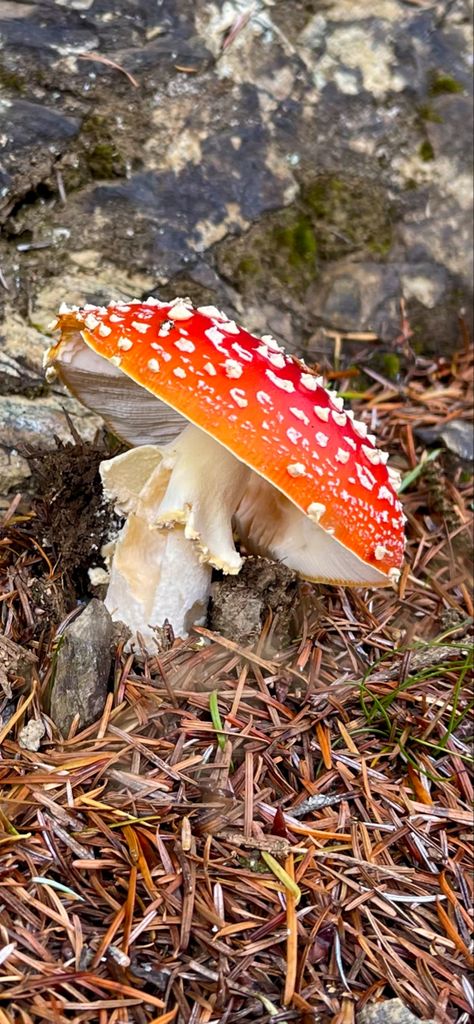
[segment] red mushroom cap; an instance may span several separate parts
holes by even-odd
[[[355,420],[352,412],[344,411],[342,398],[325,388],[322,381],[297,359],[285,353],[271,336],[255,337],[212,306],[194,309],[189,300],[177,299],[170,304],[151,299],[145,302],[113,303],[107,307],[87,307],[60,313],[61,341],[50,350],[49,363],[55,362],[64,341],[79,330],[86,345],[223,445],[238,458],[287,496],[296,506],[363,561],[384,575],[396,580],[404,553],[404,517],[386,465],[387,453],[377,450],[364,424]]]

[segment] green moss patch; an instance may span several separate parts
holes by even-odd
[[[320,266],[325,260],[335,260],[359,251],[369,254],[371,258],[384,258],[389,252],[392,242],[392,211],[384,189],[375,182],[368,182],[356,177],[345,177],[327,174],[318,176],[303,186],[297,200],[289,207],[265,217],[243,236],[226,240],[217,248],[219,271],[232,280],[243,294],[254,294],[262,284],[291,289],[295,295],[302,295],[308,286],[317,278]]]

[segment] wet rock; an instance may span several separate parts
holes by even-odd
[[[296,576],[283,565],[258,557],[247,557],[238,576],[228,576],[213,584],[209,613],[210,628],[241,645],[248,646],[257,640],[269,611],[273,612],[274,622],[267,652],[278,650],[288,645],[294,625],[292,621],[297,585]]]
[[[51,716],[62,735],[67,736],[75,716],[79,715],[79,730],[92,723],[100,717],[104,707],[111,664],[112,619],[103,603],[93,598],[85,609],[65,630],[59,642],[54,680],[51,695]]]
[[[365,1006],[357,1015],[357,1024],[435,1024],[430,1020],[423,1019],[423,1022],[405,1006],[401,999],[396,998],[383,1001]]]

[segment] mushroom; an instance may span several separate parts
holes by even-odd
[[[152,644],[152,628],[168,619],[179,636],[205,615],[213,566],[227,573],[238,573],[243,561],[233,542],[236,534],[247,551],[281,561],[307,580],[334,584],[380,586],[398,582],[404,547],[404,518],[386,453],[375,447],[375,439],[335,392],[298,359],[285,353],[271,335],[255,337],[211,305],[194,308],[187,298],[164,303],[154,298],[143,302],[114,302],[107,307],[61,308],[57,324],[61,335],[46,355],[47,374],[56,372],[83,403],[101,414],[117,435],[136,447],[102,464],[101,471],[105,492],[128,518],[115,546],[106,603],[111,613]]]

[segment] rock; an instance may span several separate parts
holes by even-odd
[[[6,218],[14,205],[27,191],[32,190],[50,174],[55,161],[79,130],[80,123],[77,118],[67,117],[43,104],[33,103],[19,99],[9,100],[4,98],[0,102],[0,121],[2,136],[2,171],[0,195],[0,221]],[[24,37],[21,44],[26,45]]]
[[[431,444],[442,441],[448,449],[461,459],[467,462],[472,462],[474,458],[474,435],[472,423],[464,420],[456,419],[435,427],[420,429],[416,428],[415,432],[424,443]]]
[[[18,737],[19,746],[23,749],[35,752],[39,750],[42,739],[46,731],[44,723],[41,719],[31,719],[20,731]]]
[[[84,610],[65,630],[59,642],[55,674],[51,695],[51,717],[63,736],[67,736],[75,715],[79,715],[79,730],[96,721],[100,716],[104,708],[111,665],[111,644],[113,632],[112,620],[103,603],[93,598]]]
[[[67,417],[81,436],[86,440],[92,441],[101,425],[99,418],[92,415],[72,397],[64,392],[62,388],[58,387],[51,394],[34,399],[18,394],[0,395],[0,419],[1,431],[0,464],[0,496],[6,496],[9,492],[25,487],[30,476],[30,469],[26,456],[26,447],[31,446],[40,446],[51,449],[55,448],[55,437],[64,440],[71,440],[71,432]]]
[[[366,1005],[357,1015],[357,1024],[435,1024],[432,1020],[425,1019],[421,1022],[419,1018],[408,1009],[399,998],[395,998],[376,1003]]]
[[[405,300],[415,351],[440,353],[458,343],[458,313],[470,320],[472,238],[471,201],[471,25],[465,5],[458,0],[440,9],[440,4],[330,0],[321,5],[257,3],[243,8],[241,0],[214,2],[136,0],[125,21],[116,0],[0,5],[0,84],[4,98],[0,111],[0,200],[4,221],[0,247],[0,302],[6,300],[2,347],[4,393],[24,395],[42,407],[36,379],[49,322],[61,301],[103,303],[112,297],[188,294],[198,303],[217,303],[261,333],[268,329],[295,351],[316,358],[325,353],[323,328],[374,329],[389,348],[397,345],[400,299]],[[107,54],[107,65],[95,58]]]
[[[209,613],[209,622],[210,628],[241,645],[246,646],[255,642],[260,634],[261,628],[270,609],[276,621],[271,636],[271,649],[275,651],[289,644],[291,638],[292,624],[292,614],[296,595],[297,581],[295,575],[282,564],[272,562],[263,558],[251,556],[246,558],[238,576],[225,576],[213,585]],[[270,657],[270,644],[266,652]]]
[[[31,682],[33,670],[37,662],[36,657],[28,651],[5,636],[0,636],[0,689],[8,698],[12,696],[11,680],[21,678],[27,683]]]

